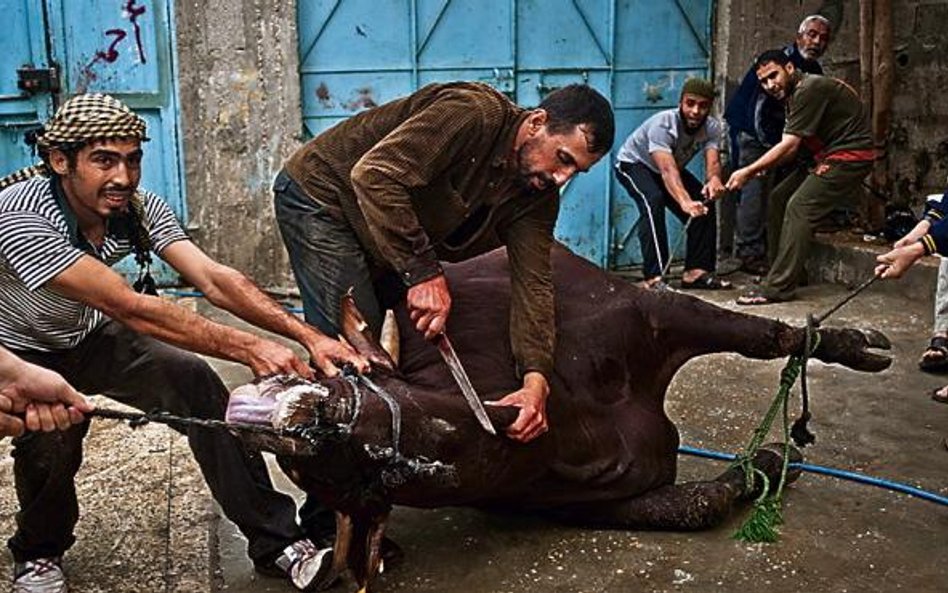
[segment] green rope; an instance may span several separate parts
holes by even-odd
[[[748,492],[753,491],[759,475],[762,482],[761,493],[754,502],[754,508],[750,516],[732,537],[738,540],[754,543],[766,542],[771,543],[776,541],[779,535],[778,527],[783,524],[782,507],[782,495],[786,482],[790,453],[789,397],[791,390],[807,363],[810,354],[815,351],[819,344],[819,334],[812,331],[812,326],[808,326],[804,353],[800,355],[792,355],[781,372],[781,380],[776,394],[764,418],[755,430],[743,454],[733,464],[742,468],[745,476],[745,487]],[[771,494],[769,479],[759,470],[753,467],[752,461],[770,431],[777,416],[782,411],[784,450],[780,478],[776,488]]]

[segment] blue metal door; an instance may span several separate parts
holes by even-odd
[[[712,0],[662,0],[650,2],[641,0],[627,0],[617,3],[613,71],[613,105],[616,115],[616,136],[618,145],[647,118],[658,111],[677,106],[682,84],[687,78],[697,76],[708,77],[710,69],[710,36]],[[641,216],[637,208],[621,186],[610,176],[610,212],[608,264],[611,269],[621,269],[641,262],[641,253],[634,227]],[[679,242],[681,226],[675,217],[668,215],[669,249],[674,249]],[[696,158],[689,168],[703,180],[701,159]]]
[[[355,112],[400,97],[430,82],[465,79],[488,82],[524,106],[537,105],[549,91],[574,82],[586,82],[611,99],[617,113],[617,143],[652,112],[675,105],[679,87],[687,75],[704,75],[708,72],[711,0],[376,0],[300,0],[298,7],[304,133],[314,135]],[[636,242],[620,240],[638,214],[629,198],[616,191],[609,157],[563,189],[562,209],[556,236],[586,258],[600,265],[626,265],[639,256]]]
[[[47,118],[55,106],[73,95],[85,92],[101,92],[117,96],[148,121],[150,142],[145,145],[142,186],[164,197],[183,223],[187,219],[183,190],[177,98],[174,80],[172,0],[24,0],[0,0],[0,10],[15,15],[14,25],[0,39],[0,138],[4,172],[32,163],[36,159],[22,140],[23,133]],[[159,282],[168,283],[176,279],[170,269],[162,265],[156,269]],[[35,72],[36,84],[24,83],[24,73]],[[130,262],[123,262],[119,268],[128,273],[134,269]],[[44,85],[50,75],[54,83]]]
[[[33,162],[29,147],[23,141],[24,132],[37,127],[48,117],[52,104],[49,92],[28,93],[18,87],[18,77],[27,77],[30,71],[34,72],[33,84],[40,85],[43,73],[50,73],[50,66],[43,8],[39,3],[29,0],[0,0],[0,9],[9,21],[0,39],[0,123],[0,176]],[[31,84],[24,80],[23,85]]]

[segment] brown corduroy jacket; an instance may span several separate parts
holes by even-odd
[[[555,334],[550,252],[560,198],[557,189],[539,193],[525,191],[513,183],[519,166],[512,148],[519,126],[529,113],[489,86],[477,83],[431,84],[412,94],[361,113],[323,132],[298,150],[286,164],[286,171],[309,196],[349,223],[374,264],[397,272],[409,287],[442,273],[438,260],[461,261],[505,244],[511,267],[511,346],[521,372],[539,371],[549,378],[552,371]]]

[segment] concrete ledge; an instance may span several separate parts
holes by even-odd
[[[807,271],[811,283],[833,283],[854,287],[869,278],[874,272],[876,256],[887,251],[889,246],[866,242],[846,230],[834,233],[818,234],[811,250],[807,265]],[[939,265],[939,257],[926,257],[919,262],[900,279],[879,282],[870,289],[885,294],[901,296],[933,307],[934,295]]]

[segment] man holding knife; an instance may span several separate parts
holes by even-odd
[[[585,172],[611,149],[614,133],[613,113],[607,100],[587,85],[571,85],[550,93],[537,109],[522,109],[488,85],[465,82],[429,85],[410,95],[358,114],[318,135],[289,159],[274,183],[276,215],[303,300],[306,320],[331,335],[338,333],[339,301],[351,286],[358,306],[376,334],[381,322],[379,298],[389,297],[385,283],[398,285],[418,330],[431,340],[441,336],[451,309],[451,294],[438,260],[462,261],[505,244],[510,261],[512,293],[510,326],[512,351],[522,376],[522,388],[495,403],[521,408],[519,416],[507,431],[509,437],[525,443],[547,431],[546,406],[554,347],[553,291],[549,255],[559,204],[558,189],[577,173]]]

